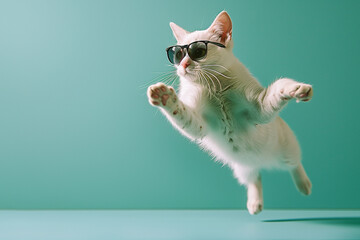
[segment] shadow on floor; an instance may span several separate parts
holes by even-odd
[[[285,219],[265,220],[263,220],[263,222],[270,223],[291,222],[308,222],[324,224],[329,224],[347,226],[360,226],[360,217],[326,217],[322,218],[301,218]]]

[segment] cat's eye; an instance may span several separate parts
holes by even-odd
[[[225,48],[223,44],[215,42],[207,41],[196,41],[186,45],[177,45],[169,47],[166,50],[169,61],[173,64],[178,65],[181,61],[186,55],[186,53],[188,54],[190,58],[194,61],[198,61],[205,58],[207,55],[207,47],[208,43],[210,43],[220,47]]]

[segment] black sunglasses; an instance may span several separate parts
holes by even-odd
[[[206,57],[207,53],[207,47],[208,43],[210,43],[220,47],[225,48],[225,45],[224,45],[220,43],[209,41],[196,41],[186,45],[176,45],[166,48],[167,56],[169,60],[172,64],[179,64],[184,57],[186,57],[186,52],[193,61],[197,61],[202,59]]]

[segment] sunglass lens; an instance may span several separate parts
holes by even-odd
[[[191,44],[190,44],[188,49],[188,53],[191,59],[197,61],[195,60],[200,60],[206,57],[207,51],[207,47],[205,43],[203,42],[195,42]]]
[[[169,48],[167,52],[169,61],[173,64],[179,64],[183,58],[184,57],[184,53],[181,47],[175,47],[177,46],[170,48]]]

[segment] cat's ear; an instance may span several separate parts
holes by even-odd
[[[173,32],[174,37],[175,37],[178,42],[182,40],[189,32],[175,24],[176,23],[170,22],[170,26]]]
[[[218,15],[215,19],[211,25],[208,29],[208,31],[209,31],[217,35],[218,35],[219,38],[221,43],[225,45],[231,40],[232,36],[232,22],[230,18],[230,17],[226,11],[222,11],[222,12],[218,14]]]

